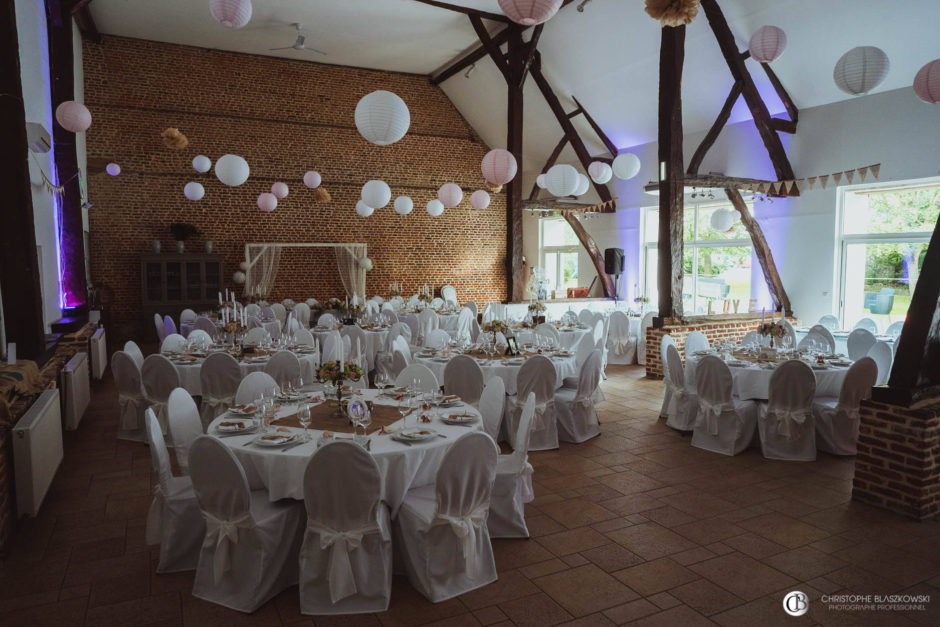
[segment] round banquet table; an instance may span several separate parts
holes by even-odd
[[[832,332],[835,343],[835,353],[846,355],[848,354],[847,343],[847,339],[850,332],[837,330]],[[875,336],[876,340],[888,343],[894,351],[896,339],[893,336],[880,334]],[[808,333],[809,329],[794,329],[797,345]]]
[[[767,400],[769,395],[769,387],[771,378],[775,370],[760,367],[755,364],[749,364],[745,366],[729,366],[733,380],[733,394],[744,400]],[[812,369],[816,379],[816,386],[815,397],[839,397],[842,385],[849,368],[829,365],[826,369]],[[687,361],[685,368],[685,379],[690,391],[694,392],[695,370],[698,360],[693,357]]]
[[[507,395],[513,395],[517,393],[517,377],[522,364],[518,363],[509,364],[499,360],[491,361],[481,358],[477,358],[484,375],[484,384],[494,377],[501,377],[505,384],[505,391]],[[564,378],[578,375],[574,355],[565,357],[550,357],[556,371],[556,388],[562,387]],[[449,359],[433,357],[435,358],[415,356],[415,362],[425,364],[435,375],[439,383],[443,385],[445,368]]]
[[[582,337],[592,332],[588,329],[575,328],[573,329],[559,329],[560,347],[567,350],[573,350]],[[511,331],[520,344],[533,343],[535,334],[532,329],[518,329]]]
[[[265,329],[272,338],[276,338],[280,336],[281,324],[279,320],[275,319],[271,320],[266,320],[262,321],[262,324]],[[180,325],[180,334],[187,338],[189,334],[195,327],[194,322],[182,322]],[[221,328],[219,320],[212,320],[213,324],[215,324],[217,329]]]
[[[201,389],[200,370],[204,359],[199,359],[194,362],[188,363],[181,363],[171,360],[180,376],[180,386],[187,390],[192,396],[201,396]],[[319,356],[314,353],[296,353],[301,366],[301,375],[305,383],[316,381],[316,374],[319,363]],[[254,361],[238,361],[243,378],[252,372],[263,371],[269,359],[260,360]]]
[[[385,328],[375,329],[364,329],[365,335],[365,344],[361,347],[367,362],[367,372],[375,369],[375,362],[377,354],[384,350],[388,337],[389,329]],[[315,328],[312,331],[322,349],[324,340],[332,330]],[[351,351],[355,352],[355,346],[353,346]]]
[[[406,444],[396,441],[389,435],[371,434],[371,452],[379,468],[382,484],[382,498],[390,507],[394,516],[409,489],[433,484],[442,460],[449,446],[464,433],[483,430],[479,412],[470,405],[459,404],[445,410],[436,410],[431,423],[422,425],[446,437],[434,437],[422,442]],[[311,441],[285,450],[280,447],[264,447],[247,444],[260,434],[236,435],[225,435],[221,441],[229,446],[243,466],[251,489],[266,489],[271,501],[287,498],[303,500],[303,477],[305,469],[323,431],[310,428]],[[445,424],[439,418],[441,412],[473,413],[479,419],[467,426]],[[397,402],[387,397],[381,397],[377,389],[364,389],[361,397],[381,405],[398,406]],[[222,420],[243,419],[224,413],[210,424],[207,433],[219,436],[215,426]],[[295,404],[285,404],[278,411],[277,418],[295,414],[299,407]],[[400,420],[391,425],[390,429],[398,429],[402,425]],[[292,431],[301,433],[302,429],[286,427]]]

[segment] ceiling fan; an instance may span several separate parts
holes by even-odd
[[[268,51],[278,51],[291,49],[296,50],[307,51],[319,54],[326,55],[327,53],[316,49],[304,46],[306,37],[302,34],[303,27],[303,23],[292,23],[297,32],[297,37],[293,45],[286,47],[282,47],[270,49]]]

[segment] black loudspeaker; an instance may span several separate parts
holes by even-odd
[[[605,251],[605,273],[609,275],[619,275],[623,274],[624,266],[624,252],[622,248],[607,248]]]

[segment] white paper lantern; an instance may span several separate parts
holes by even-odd
[[[729,230],[733,227],[735,220],[735,212],[725,209],[717,209],[712,214],[710,221],[711,228],[719,232],[725,232]]]
[[[787,38],[785,32],[776,26],[766,25],[758,29],[751,37],[749,43],[749,51],[752,58],[759,62],[770,62],[778,58],[785,50],[787,43]]]
[[[635,155],[631,153],[623,153],[614,158],[612,165],[612,170],[614,175],[621,180],[629,180],[639,173],[641,164],[639,158]]]
[[[365,201],[361,200],[357,202],[355,210],[358,215],[362,217],[368,217],[373,214],[375,209],[370,207]]]
[[[574,192],[574,196],[580,196],[586,193],[590,186],[590,182],[587,176],[583,174],[579,173],[578,176],[578,184]]]
[[[110,163],[106,165],[106,171],[109,175],[114,176],[118,176],[121,171],[121,167],[116,163]]]
[[[542,174],[538,175],[536,180],[536,184],[539,189],[545,189],[547,185],[546,182],[546,176],[545,174]]]
[[[600,184],[605,184],[612,178],[613,174],[611,166],[606,163],[598,161],[595,161],[590,164],[588,168],[588,173],[594,182]]]
[[[426,207],[428,214],[434,217],[440,216],[443,212],[445,207],[439,200],[433,199],[427,203]]]
[[[579,183],[579,174],[573,166],[566,164],[558,164],[549,169],[546,175],[546,187],[551,194],[557,197],[568,196],[573,194]]]
[[[509,151],[502,149],[493,149],[486,154],[481,163],[481,170],[485,180],[493,185],[503,185],[509,182],[517,173],[518,165],[514,156]]]
[[[834,69],[833,76],[836,85],[845,92],[854,95],[864,94],[875,88],[883,82],[890,68],[890,62],[887,56],[881,49],[871,46],[860,46],[852,49],[845,53],[838,61]]]
[[[395,199],[394,206],[394,210],[400,215],[408,215],[413,209],[413,202],[411,198],[406,196],[400,196]]]
[[[498,4],[505,15],[514,22],[526,26],[530,26],[543,23],[555,15],[561,6],[563,0],[498,0]]]
[[[239,266],[242,271],[248,271],[249,267],[248,263],[244,261],[240,262]]]
[[[370,180],[362,187],[361,198],[365,204],[374,209],[382,208],[390,202],[391,198],[391,191],[388,185],[384,181],[378,180]]]
[[[303,180],[304,184],[309,188],[313,189],[318,188],[322,181],[321,175],[315,171],[309,171],[304,174]]]
[[[184,196],[191,201],[197,201],[202,199],[205,194],[205,189],[203,185],[197,182],[189,182],[184,187]]]
[[[252,14],[252,6],[250,0],[210,0],[209,3],[211,15],[215,20],[224,26],[234,29],[242,28],[249,22]]]
[[[92,122],[92,117],[90,112],[84,104],[70,100],[60,103],[56,109],[55,114],[56,119],[62,127],[68,131],[77,133],[86,131],[90,126]]]
[[[481,210],[487,208],[491,201],[489,193],[483,190],[477,190],[472,193],[470,197],[470,204],[473,209]]]
[[[917,96],[925,102],[933,104],[940,102],[940,59],[936,59],[924,65],[916,74],[913,84],[913,88]]]
[[[446,207],[455,207],[459,205],[463,197],[463,193],[460,187],[453,183],[447,183],[440,187],[437,194],[438,199]]]
[[[204,155],[199,155],[193,158],[192,163],[193,167],[197,172],[202,173],[206,173],[211,169],[212,165],[210,158]]]
[[[271,191],[278,199],[282,199],[286,197],[289,193],[289,188],[285,183],[281,182],[276,182],[271,186]]]
[[[372,270],[374,266],[373,261],[369,258],[365,258],[360,262],[360,266],[367,272]]]
[[[410,113],[404,101],[394,93],[382,90],[378,90],[364,96],[357,105],[355,111],[355,124],[360,134],[368,141],[376,145],[385,146],[399,141],[406,133],[410,125]]]
[[[240,271],[236,271],[232,276],[232,279],[235,284],[244,284],[246,280],[246,276],[244,272]]]
[[[250,169],[246,160],[239,156],[231,154],[226,154],[219,158],[215,165],[215,173],[217,178],[224,184],[230,186],[238,186],[243,184],[248,178],[250,173]]]
[[[277,198],[274,194],[267,192],[258,195],[257,203],[260,210],[264,212],[271,212],[275,210],[277,206]]]

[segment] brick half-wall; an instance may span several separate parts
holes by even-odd
[[[935,396],[908,407],[873,401],[863,401],[860,410],[860,423],[853,486],[853,498],[919,520],[932,518],[940,514],[940,397]]]

